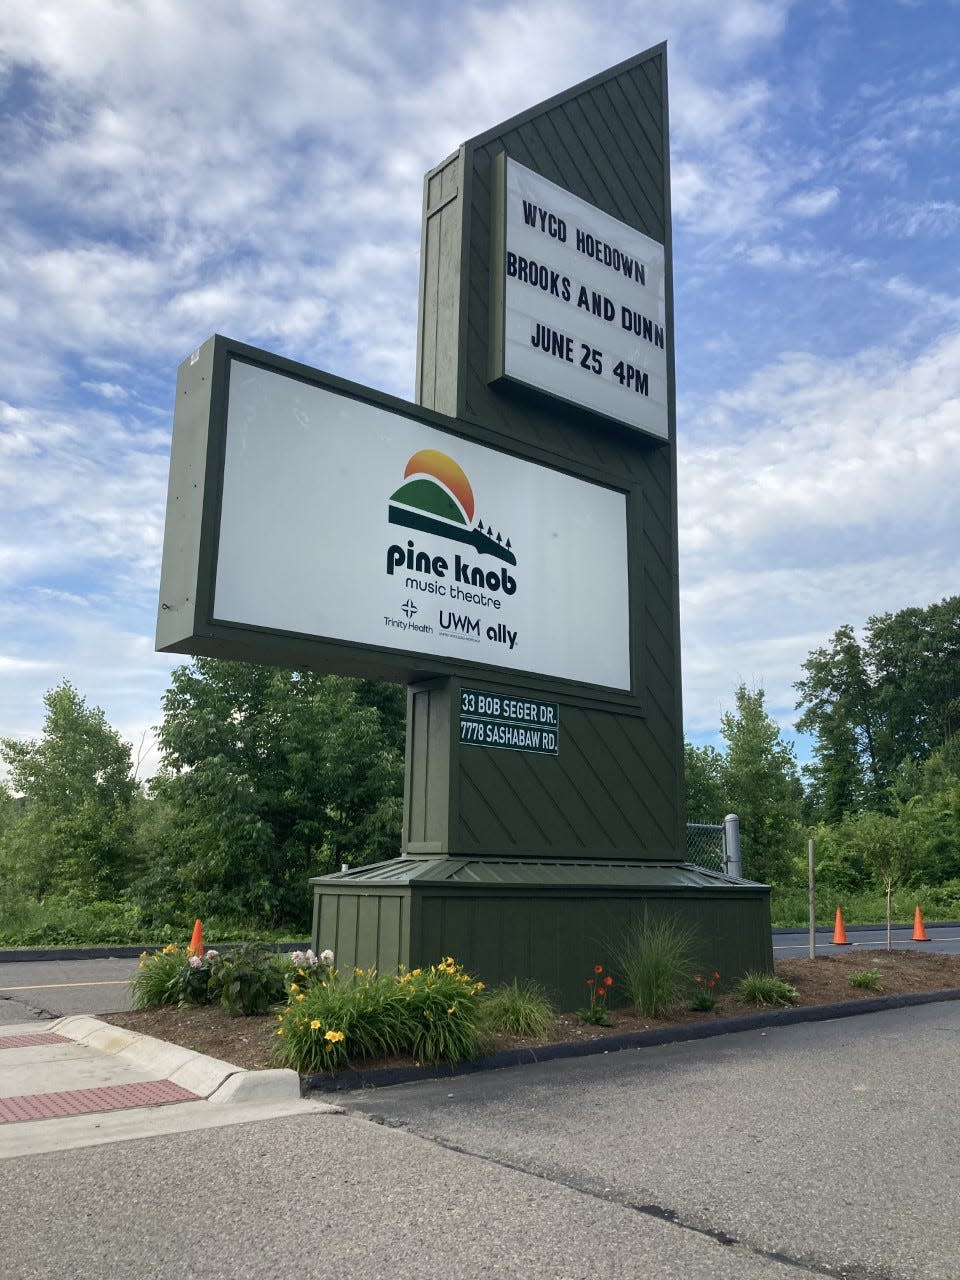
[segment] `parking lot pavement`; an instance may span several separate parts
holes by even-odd
[[[804,1273],[780,1261],[670,1224],[607,1198],[441,1147],[421,1137],[349,1116],[305,1116],[33,1158],[3,1165],[5,1220],[17,1223],[17,1230],[0,1233],[0,1274],[31,1280],[82,1280],[107,1273],[114,1280],[184,1280],[287,1280],[296,1275],[323,1280],[475,1280],[479,1277],[572,1280],[657,1276],[657,1280],[797,1280]],[[56,1184],[57,1211],[37,1214],[38,1188]]]
[[[960,1002],[953,1001],[824,1022],[801,1024],[519,1069],[340,1097],[348,1108],[455,1150],[626,1205],[645,1206],[682,1224],[674,1230],[713,1231],[767,1256],[782,1256],[823,1274],[923,1280],[957,1280],[957,1205],[960,1201],[955,1153],[960,1149],[957,1048],[960,1043]]]

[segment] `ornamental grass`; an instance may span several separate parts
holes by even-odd
[[[515,978],[512,983],[503,985],[491,991],[483,1003],[483,1018],[490,1031],[521,1037],[541,1038],[551,1034],[555,1028],[556,1015],[544,989],[540,984],[532,980],[520,982]]]
[[[622,975],[623,985],[638,1015],[646,1017],[663,1017],[668,1006],[678,1000],[684,992],[693,963],[694,938],[691,930],[676,918],[668,915],[651,917],[645,910],[643,916],[634,920],[623,937],[616,954],[617,968]]]

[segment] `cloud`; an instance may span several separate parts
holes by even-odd
[[[788,212],[800,217],[816,217],[833,207],[839,196],[839,191],[837,187],[831,186],[821,189],[797,193],[788,199],[785,206]]]
[[[65,673],[132,738],[159,717],[160,694],[173,660],[151,653],[175,366],[215,330],[404,396],[413,388],[422,175],[469,137],[666,37],[669,41],[681,457],[681,560],[687,712],[692,726],[707,732],[738,680],[765,681],[775,714],[789,718],[800,661],[842,622],[944,595],[955,580],[949,549],[959,541],[948,478],[957,471],[958,294],[945,270],[960,217],[946,182],[960,101],[949,59],[925,61],[923,79],[908,84],[874,64],[851,79],[813,52],[849,52],[857,14],[841,5],[805,6],[778,0],[599,1],[590,8],[552,0],[426,6],[338,0],[308,9],[294,0],[212,0],[203,6],[87,0],[75,5],[9,5],[0,10],[0,157],[5,169],[0,211],[0,551],[3,732],[37,732],[42,692]]]
[[[716,727],[716,689],[740,681],[766,683],[770,704],[784,720],[792,714],[792,686],[808,653],[846,622],[861,626],[870,614],[926,604],[956,591],[956,548],[960,543],[960,519],[953,491],[960,468],[960,334],[952,332],[913,359],[894,348],[874,349],[851,361],[802,354],[787,355],[695,411],[680,438],[679,487],[680,559],[684,649],[685,714],[691,727]]]

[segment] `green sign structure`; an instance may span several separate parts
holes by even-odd
[[[768,889],[686,864],[680,669],[672,261],[665,45],[661,44],[470,140],[425,178],[415,405],[217,336],[180,368],[157,635],[158,648],[401,681],[408,685],[406,772],[400,858],[314,880],[314,947],[333,947],[344,966],[418,966],[450,953],[488,982],[536,977],[568,1008],[582,1002],[584,977],[642,911],[670,911],[698,934],[698,961],[729,976],[771,966]]]
[[[460,744],[538,752],[556,756],[559,752],[560,730],[559,704],[504,694],[464,688],[460,692],[459,738]]]

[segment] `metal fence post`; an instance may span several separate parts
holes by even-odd
[[[724,818],[723,828],[724,850],[724,868],[727,875],[737,878],[742,878],[742,871],[739,818],[737,814],[729,814]]]
[[[808,953],[810,958],[816,958],[816,917],[815,894],[815,842],[811,837],[808,841],[808,898],[809,920]]]

